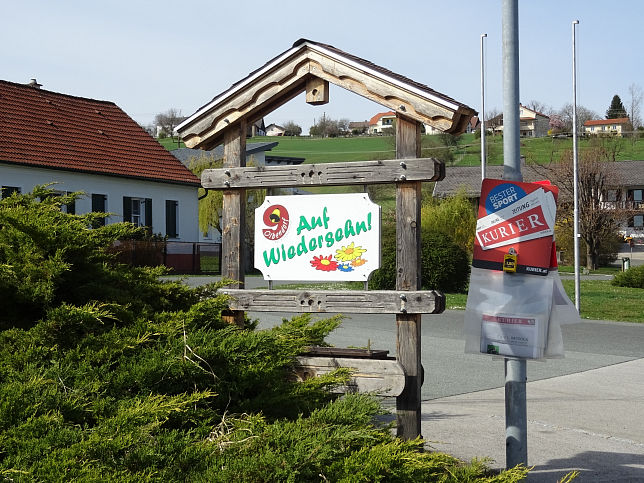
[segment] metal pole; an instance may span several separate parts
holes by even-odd
[[[519,81],[519,46],[518,23],[518,0],[503,0],[503,79],[504,101],[503,126],[504,148],[504,179],[514,181],[522,181],[520,154]],[[506,430],[506,468],[511,468],[519,464],[527,465],[527,424],[526,385],[527,363],[525,359],[505,358],[505,408]]]
[[[481,125],[481,175],[484,180],[486,176],[486,143],[485,134],[486,136],[485,127],[485,93],[484,70],[484,39],[488,35],[485,33],[481,35],[481,110],[480,115]]]
[[[576,93],[576,40],[575,35],[576,31],[576,27],[579,23],[578,19],[572,22],[572,56],[573,60],[572,71],[573,101],[573,186],[574,208],[573,212],[574,220],[574,255],[575,305],[578,312],[580,311],[580,272],[579,211],[578,174],[578,148],[577,143],[578,139],[577,126]]]
[[[504,154],[504,179],[516,181],[522,181],[520,158],[520,148],[519,89],[519,46],[518,23],[518,0],[503,0],[503,80],[504,102],[503,122]]]

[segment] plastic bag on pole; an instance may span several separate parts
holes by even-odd
[[[466,352],[492,354],[504,356],[534,359],[540,359],[545,356],[549,333],[549,321],[552,309],[553,278],[549,277],[522,275],[511,275],[503,272],[472,267],[470,286],[465,317],[465,326]]]

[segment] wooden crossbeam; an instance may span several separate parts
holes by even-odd
[[[352,372],[350,379],[346,385],[335,387],[331,391],[337,393],[369,393],[384,396],[399,396],[404,390],[406,381],[405,372],[402,366],[395,360],[384,360],[362,359],[335,357],[303,356],[298,356],[295,370],[299,379],[303,380],[327,374],[339,368],[349,368]]]
[[[441,181],[445,175],[445,164],[434,158],[417,158],[401,160],[359,161],[348,163],[330,163],[280,166],[234,167],[204,170],[201,180],[203,188],[225,190],[239,188],[300,187],[315,186],[362,185],[407,182],[414,181]]]
[[[260,312],[330,313],[378,313],[401,314],[433,314],[442,313],[445,308],[445,297],[441,292],[432,290],[428,291],[330,291],[322,290],[316,291],[294,290],[250,290],[222,288],[220,292],[229,295],[231,299],[229,305],[232,310]]]

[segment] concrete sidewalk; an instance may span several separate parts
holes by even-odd
[[[570,471],[577,470],[581,473],[575,481],[584,482],[644,482],[644,358],[578,373],[527,383],[528,443],[528,465],[534,466],[527,481],[540,482],[556,482]],[[484,457],[492,458],[491,468],[505,468],[505,409],[504,388],[483,391],[431,400],[423,403],[422,435],[430,442],[433,449],[443,451],[465,460]]]

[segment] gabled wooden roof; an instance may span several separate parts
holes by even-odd
[[[199,179],[164,148],[113,102],[77,97],[37,88],[31,85],[0,81],[0,163],[148,180],[176,184],[200,186]]]
[[[222,142],[224,132],[243,120],[251,122],[273,111],[305,90],[309,81],[316,78],[337,85],[378,103],[410,119],[428,124],[448,133],[460,133],[464,131],[470,118],[477,113],[471,108],[422,84],[363,59],[347,53],[332,46],[301,38],[288,50],[275,57],[205,105],[179,125],[177,129],[187,146],[209,149]]]

